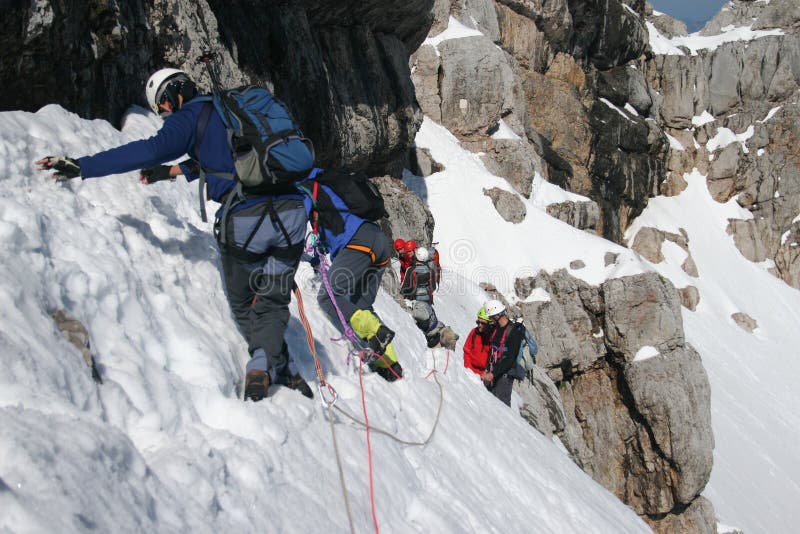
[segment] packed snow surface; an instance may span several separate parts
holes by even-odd
[[[122,134],[103,121],[85,121],[57,106],[48,106],[36,113],[0,112],[0,239],[3,249],[0,276],[0,532],[345,532],[349,530],[327,414],[318,402],[281,387],[260,404],[240,400],[246,349],[228,309],[220,279],[220,265],[209,225],[199,221],[195,184],[161,182],[151,186],[139,185],[136,173],[58,184],[31,164],[44,154],[80,156],[152,134],[161,120],[140,110],[127,116]],[[407,311],[382,292],[375,307],[397,333],[396,344],[407,377],[391,385],[373,373],[363,375],[364,396],[370,423],[408,441],[423,441],[434,426],[441,388],[443,403],[436,431],[427,447],[403,445],[375,432],[371,437],[377,521],[383,532],[526,532],[535,524],[537,532],[648,532],[636,515],[588,477],[559,449],[486,391],[473,373],[464,369],[460,351],[428,350]],[[320,282],[305,265],[297,275],[325,375],[341,396],[337,406],[361,419],[361,388],[357,369],[347,362],[347,347],[329,340],[339,335],[314,300]],[[368,455],[363,428],[338,414],[333,421],[356,531],[373,530],[370,506]],[[450,288],[436,301],[439,315],[465,337],[484,296],[472,280],[457,278],[451,253],[444,258]],[[60,336],[48,313],[63,308],[87,325],[104,384],[94,384],[80,354]],[[317,382],[295,301],[287,337],[294,360],[312,385]],[[615,246],[590,238],[592,255]]]

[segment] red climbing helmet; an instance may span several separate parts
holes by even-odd
[[[403,251],[406,244],[406,241],[400,238],[394,240],[394,249],[398,252]]]
[[[411,253],[415,251],[417,247],[417,243],[414,240],[410,240],[405,243],[403,250],[407,253]]]

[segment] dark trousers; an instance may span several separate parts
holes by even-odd
[[[486,385],[487,389],[500,400],[510,407],[511,396],[513,383],[513,379],[506,374],[505,374],[500,377],[495,379],[493,385]]]
[[[289,308],[294,277],[302,251],[307,218],[301,201],[283,200],[274,202],[275,210],[291,238],[289,243],[280,227],[268,217],[260,217],[264,209],[261,204],[236,212],[229,217],[227,227],[227,245],[220,244],[221,259],[227,298],[240,331],[247,342],[251,358],[247,365],[247,371],[256,369],[267,371],[273,383],[279,383],[290,373],[288,351],[283,337],[290,317]],[[251,255],[242,255],[243,246],[249,241],[246,252]]]
[[[385,268],[377,266],[368,252],[343,247],[335,257],[328,272],[332,292],[345,320],[349,320],[355,311],[362,309],[371,309],[377,295]],[[377,264],[389,258],[389,242],[378,225],[365,222],[351,239],[350,244],[367,247],[374,252]],[[340,323],[336,310],[323,284],[318,293],[318,301],[322,309],[337,327]]]

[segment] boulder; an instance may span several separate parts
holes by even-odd
[[[762,242],[754,220],[729,219],[729,223],[726,230],[728,234],[733,236],[734,241],[737,247],[744,257],[753,262],[763,262],[766,258],[766,252]]]
[[[669,478],[674,502],[659,511],[669,512],[675,503],[689,503],[701,493],[709,478],[713,462],[713,452],[714,440],[711,428],[710,386],[699,355],[690,345],[683,345],[669,352],[665,352],[642,361],[629,362],[624,368],[624,374],[636,411],[647,423],[654,441],[653,445],[658,454],[669,459],[670,467],[677,472]],[[647,512],[651,514],[656,510],[651,509]]]
[[[758,327],[757,321],[747,314],[743,312],[736,312],[731,315],[731,317],[738,326],[749,333],[753,333]]]
[[[689,285],[683,288],[678,289],[682,306],[686,308],[691,311],[695,311],[698,304],[700,300],[700,295],[698,289],[694,286]]]
[[[438,75],[439,94],[441,98],[441,123],[456,135],[468,135],[488,132],[504,114],[515,110],[518,89],[509,56],[496,46],[491,40],[484,36],[474,36],[457,39],[446,40],[438,45],[441,65]]]
[[[520,396],[523,402],[519,412],[526,421],[546,436],[551,436],[555,433],[563,432],[566,424],[566,417],[563,404],[557,388],[551,379],[543,369],[537,366],[530,372],[526,380],[514,382],[514,389]]]
[[[661,263],[665,259],[661,250],[663,244],[665,240],[665,233],[653,227],[643,227],[636,234],[631,249],[636,252],[650,262],[656,264]]]
[[[483,190],[484,194],[491,199],[495,208],[502,218],[507,221],[516,224],[521,223],[525,218],[527,211],[525,206],[516,194],[495,187]]]
[[[414,239],[421,243],[430,243],[432,239],[434,224],[433,216],[428,208],[418,196],[407,188],[403,181],[387,176],[372,178],[384,199],[385,207],[389,217],[381,220],[382,228],[392,242],[395,238]]]
[[[473,152],[482,154],[481,158],[489,171],[498,176],[505,178],[514,188],[518,192],[526,198],[530,198],[533,182],[536,172],[542,172],[544,165],[527,139],[495,139],[488,137],[483,137],[479,140],[471,140],[462,142],[462,146]]]
[[[671,283],[656,273],[649,272],[641,274],[608,280],[601,286],[604,297],[604,330],[608,348],[619,354],[627,361],[632,361],[641,347],[650,346],[655,347],[660,353],[668,353],[684,344],[684,337],[679,295]]]

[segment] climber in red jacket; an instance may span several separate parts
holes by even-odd
[[[483,306],[477,313],[476,327],[472,329],[464,343],[464,366],[468,368],[480,376],[486,372],[487,359],[489,354],[491,333],[493,329],[493,323]]]

